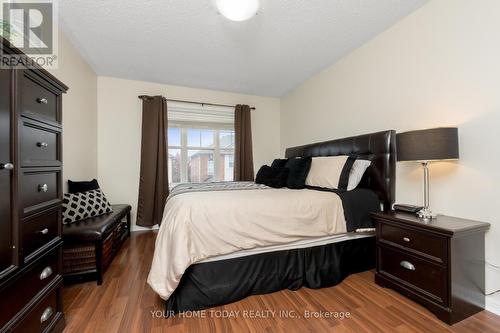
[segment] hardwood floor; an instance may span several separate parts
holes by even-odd
[[[486,311],[480,313],[451,327],[439,321],[424,308],[391,290],[382,288],[373,283],[373,272],[366,272],[350,276],[340,284],[334,287],[315,290],[303,288],[298,291],[282,291],[267,295],[253,296],[239,302],[201,312],[207,318],[157,318],[152,313],[162,313],[164,307],[163,302],[149,287],[146,282],[153,251],[156,233],[152,232],[133,233],[104,275],[104,284],[98,287],[94,281],[65,287],[63,296],[67,325],[65,332],[218,332],[322,332],[326,331],[345,332],[493,332],[500,333],[500,317]],[[307,311],[317,315],[338,312],[351,315],[347,318],[305,318]],[[240,318],[219,318],[223,314],[238,316]],[[274,315],[267,310],[276,311]],[[261,318],[255,318],[258,314]]]

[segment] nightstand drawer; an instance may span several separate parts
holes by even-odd
[[[485,250],[484,233],[489,227],[488,223],[441,215],[425,222],[414,214],[391,211],[370,214],[377,226],[377,257],[375,281],[378,285],[394,289],[426,307],[442,320],[451,325],[483,310],[485,303],[484,291],[485,273],[484,266]]]
[[[406,228],[402,226],[390,224],[384,221],[378,224],[379,232],[379,241],[397,244],[406,248],[431,257],[435,260],[443,263],[447,262],[447,238],[427,232],[422,232],[412,228]]]
[[[416,256],[405,253],[393,247],[379,246],[378,255],[378,272],[385,275],[415,292],[435,302],[443,305],[447,305],[448,299],[447,273],[446,269]]]

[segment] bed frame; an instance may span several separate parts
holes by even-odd
[[[338,284],[348,275],[372,269],[375,264],[375,241],[373,237],[368,237],[307,248],[278,251],[225,260],[194,264],[187,269],[175,291],[166,302],[166,309],[169,314],[186,311],[194,311],[234,302],[251,295],[270,293],[284,289],[296,290],[302,287],[315,288],[329,287]],[[395,131],[391,130],[289,148],[286,151],[286,157],[331,156],[356,154],[359,158],[372,160],[371,164],[358,187],[370,189],[376,192],[385,210],[390,209],[395,197],[395,166],[396,162]]]

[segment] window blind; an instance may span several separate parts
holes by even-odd
[[[174,123],[209,123],[230,124],[234,124],[234,109],[230,107],[204,105],[200,105],[188,103],[176,102],[167,102],[168,114],[168,121]]]

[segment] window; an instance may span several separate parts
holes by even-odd
[[[170,186],[174,186],[179,183],[194,182],[233,181],[234,153],[234,130],[224,124],[209,124],[177,123],[173,122],[169,123],[168,134],[168,162],[169,182]]]
[[[234,108],[194,104],[168,101],[168,169],[169,185],[174,186],[180,183],[194,182],[233,181],[235,139],[234,128]]]
[[[179,183],[191,182],[233,181],[234,153],[234,130],[215,125],[197,127],[192,124],[170,124],[168,131],[169,153],[168,151],[169,167],[169,184],[173,186]]]

